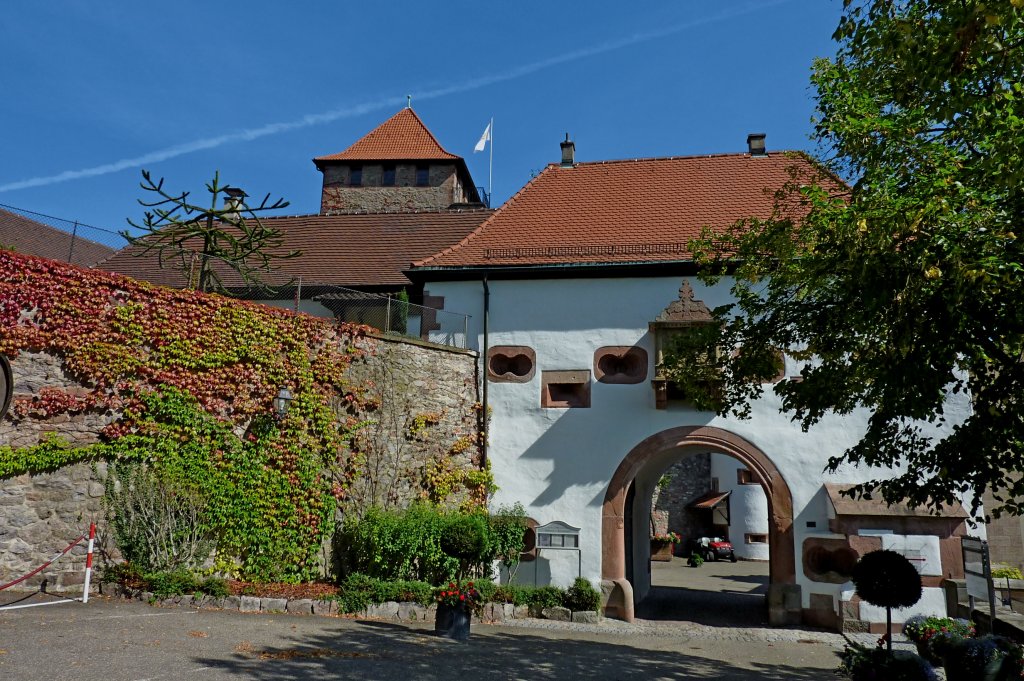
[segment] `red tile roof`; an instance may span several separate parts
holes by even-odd
[[[303,285],[324,284],[349,287],[399,287],[411,284],[402,272],[414,261],[462,239],[494,211],[480,209],[451,211],[289,216],[262,218],[262,224],[283,231],[284,243],[280,252],[303,251],[299,257],[278,262],[282,266],[272,275],[270,283],[281,283],[302,276]],[[157,284],[180,288],[186,285],[184,272],[169,265],[161,270],[155,253],[139,257],[133,255],[140,247],[128,247],[96,265],[97,269],[112,271]],[[237,275],[219,270],[226,286],[240,284]]]
[[[454,160],[462,158],[444,150],[416,113],[410,108],[404,108],[342,152],[318,157],[313,160],[318,166],[324,161],[415,160]]]
[[[16,252],[69,262],[81,266],[89,266],[113,253],[114,249],[78,236],[74,237],[72,244],[72,234],[6,210],[0,208],[0,247],[11,249]]]
[[[643,159],[580,163],[568,168],[552,163],[461,242],[415,264],[419,267],[442,268],[687,261],[691,256],[687,245],[705,226],[725,228],[744,218],[771,216],[775,192],[798,176],[820,175],[820,171],[802,152],[776,152],[762,158],[743,154]]]

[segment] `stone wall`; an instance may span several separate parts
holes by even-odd
[[[370,422],[356,440],[367,456],[367,471],[352,485],[349,506],[377,501],[389,505],[405,504],[418,495],[414,485],[422,480],[424,469],[440,461],[454,469],[471,469],[479,465],[476,446],[453,453],[454,442],[476,441],[476,354],[412,342],[368,338],[363,341],[369,355],[353,363],[349,374],[354,381],[374,380],[381,404],[374,412],[342,415]],[[0,481],[0,584],[20,576],[44,563],[88,528],[90,520],[99,523],[100,563],[114,552],[102,522],[101,500],[106,467],[104,463],[73,465],[49,474],[23,475]],[[0,420],[0,445],[32,446],[51,432],[80,445],[97,441],[100,429],[120,416],[107,410],[44,418],[31,415],[17,420],[9,413]],[[36,396],[45,388],[59,388],[71,394],[89,392],[68,375],[59,357],[39,352],[23,352],[11,361],[15,399]],[[50,590],[72,589],[82,583],[85,553],[83,545],[22,585],[34,588],[45,582]]]
[[[665,474],[671,477],[671,481],[666,488],[659,491],[654,513],[667,512],[668,518],[667,529],[682,535],[684,542],[680,550],[687,546],[687,542],[696,536],[710,532],[711,527],[704,527],[699,517],[689,511],[689,504],[706,493],[711,489],[711,455],[707,453],[688,455],[670,467]]]
[[[416,165],[398,163],[396,167],[396,180],[394,186],[382,186],[383,165],[363,164],[361,186],[349,186],[350,167],[346,165],[325,165],[321,205],[321,215],[333,212],[356,211],[376,212],[447,209],[452,203],[466,202],[465,191],[457,177],[456,167],[452,164],[430,164],[428,186],[416,186]]]

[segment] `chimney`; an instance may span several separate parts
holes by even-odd
[[[561,151],[561,167],[573,167],[575,163],[574,159],[575,147],[574,143],[569,138],[569,134],[566,132],[565,141],[560,143]]]
[[[766,137],[766,133],[750,133],[747,137],[748,151],[751,157],[767,157],[766,145],[765,141]]]
[[[240,188],[227,186],[223,190],[225,194],[224,205],[225,214],[222,216],[229,221],[237,221],[240,219],[239,210],[245,208],[244,200],[248,195]]]

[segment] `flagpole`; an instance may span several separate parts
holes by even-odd
[[[493,152],[494,140],[493,115],[490,121],[490,150],[489,173],[489,196],[488,207],[491,208],[493,201]]]

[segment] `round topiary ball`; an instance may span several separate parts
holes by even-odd
[[[888,550],[879,550],[865,554],[855,565],[852,572],[852,580],[855,585],[857,595],[863,600],[875,606],[896,608],[908,607],[917,603],[922,594],[922,583],[919,573],[907,558],[896,552]]]
[[[485,516],[474,514],[472,515],[456,515],[448,519],[442,530],[440,538],[440,548],[446,554],[455,558],[468,561],[483,560],[487,549],[487,522]]]

